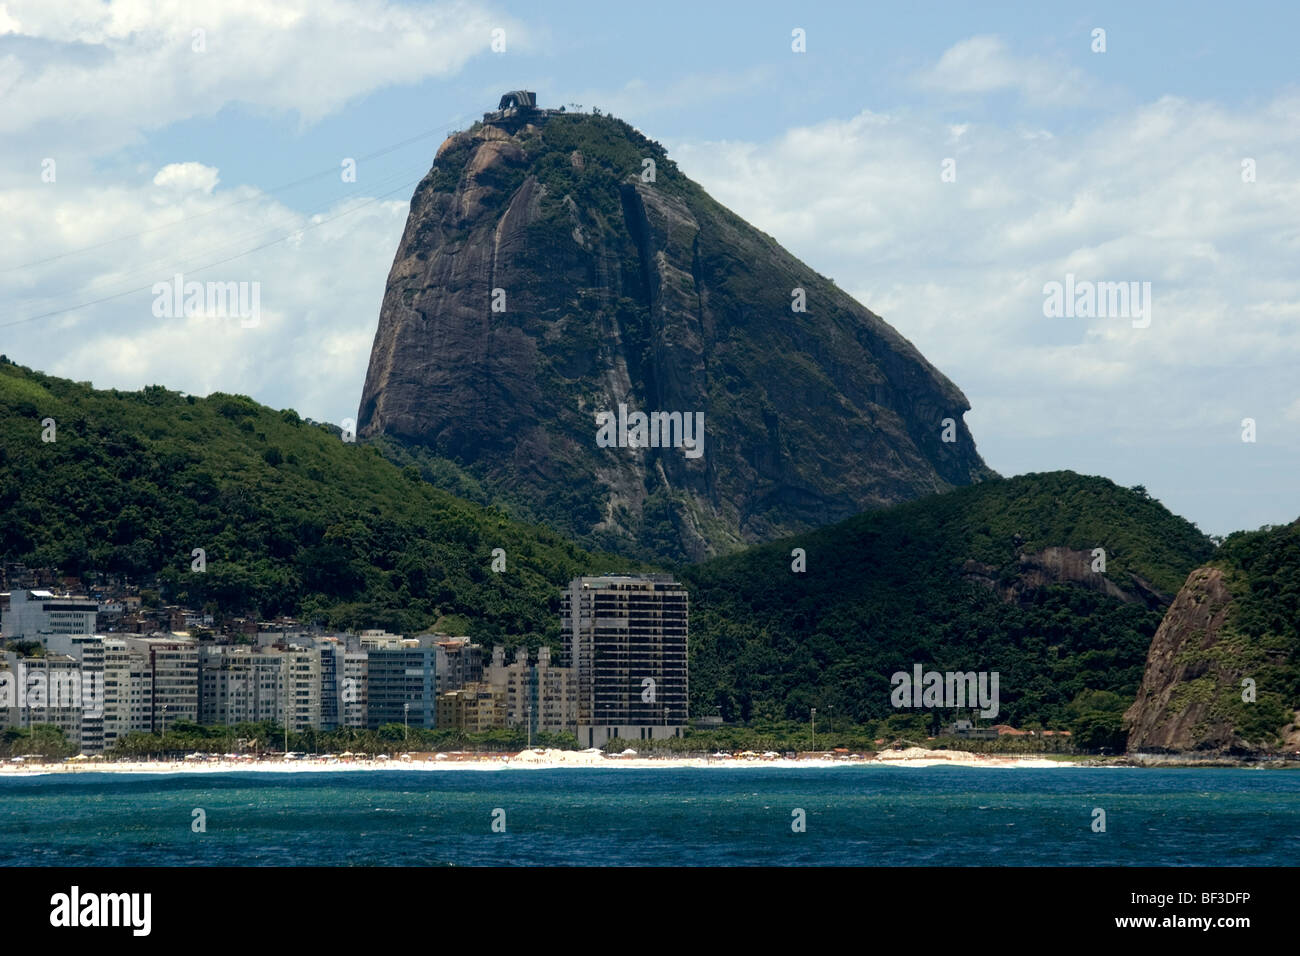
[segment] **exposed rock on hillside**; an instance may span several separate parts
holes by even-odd
[[[1142,685],[1136,700],[1126,714],[1130,751],[1259,750],[1295,752],[1300,746],[1300,554],[1300,521],[1288,525],[1232,534],[1216,551],[1214,563],[1192,571],[1152,640]]]
[[[996,590],[1007,601],[1031,600],[1036,590],[1052,584],[1076,584],[1127,603],[1142,604],[1151,608],[1167,607],[1172,599],[1158,590],[1139,575],[1129,572],[1123,576],[1126,587],[1121,587],[1113,578],[1093,569],[1095,559],[1091,550],[1051,546],[1038,551],[1019,554],[1019,572],[1009,580],[1004,579],[998,567],[971,560],[964,562],[962,569],[964,578]]]
[[[1232,600],[1221,569],[1206,566],[1193,572],[1167,612],[1152,641],[1142,684],[1135,702],[1124,716],[1129,729],[1129,750],[1138,751],[1217,749],[1230,746],[1234,741],[1233,728],[1225,715],[1214,716],[1211,709],[1222,688],[1235,688],[1240,681],[1232,660],[1220,661],[1205,653],[1218,644]]]
[[[990,477],[961,418],[970,406],[962,392],[889,325],[685,179],[659,146],[609,116],[551,115],[503,126],[483,124],[448,138],[412,199],[408,222],[390,274],[358,414],[360,437],[385,436],[428,457],[454,461],[459,475],[521,516],[541,520],[585,541],[645,554],[696,559]],[[681,447],[599,447],[595,415],[623,405],[631,412],[704,413],[703,453],[694,458]],[[791,311],[802,295],[807,311]]]

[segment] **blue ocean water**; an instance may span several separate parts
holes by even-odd
[[[847,767],[816,769],[600,769],[126,775],[100,773],[0,779],[0,866],[97,865],[817,865],[1294,865],[1300,858],[1300,772],[1235,769],[1006,769]],[[206,833],[192,832],[193,809],[206,811]],[[1095,808],[1105,810],[1106,832],[1092,831]],[[805,811],[806,832],[792,830],[795,809]],[[505,833],[493,832],[493,821],[504,816]]]

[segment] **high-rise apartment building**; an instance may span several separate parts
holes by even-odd
[[[246,722],[264,722],[281,723],[283,708],[282,670],[283,660],[279,655],[260,653],[259,649],[246,645],[204,645],[200,652],[200,723],[210,726],[233,726]]]
[[[438,695],[463,688],[466,684],[480,680],[483,671],[482,646],[471,643],[469,637],[444,637],[435,635],[433,643],[435,651],[436,688]]]
[[[634,741],[681,736],[687,723],[688,693],[688,593],[670,575],[655,574],[633,576],[615,575],[574,578],[562,597],[561,614],[567,661],[575,672],[577,686],[576,729],[579,745],[598,748],[615,737]]]
[[[368,652],[364,650],[346,650],[343,659],[343,674],[340,690],[341,710],[340,708],[341,726],[349,728],[368,728]]]
[[[131,649],[126,638],[109,636],[104,638],[104,706],[103,729],[104,747],[108,751],[121,739],[131,732],[150,733],[153,725],[152,712],[152,674],[147,653],[139,648]]]
[[[282,658],[283,720],[288,729],[299,732],[319,727],[321,723],[321,655],[319,650],[290,644],[287,648],[276,648]]]
[[[196,642],[182,637],[126,637],[128,648],[146,656],[151,677],[151,732],[163,733],[180,719],[199,722],[199,654]]]
[[[432,641],[364,631],[359,642],[367,655],[367,725],[372,730],[389,723],[402,724],[411,727],[431,729],[436,726],[436,649]]]
[[[104,709],[105,697],[104,674],[105,650],[103,637],[86,634],[49,634],[40,638],[48,652],[69,657],[79,664],[79,691],[81,702],[80,724],[77,734],[69,736],[69,740],[78,745],[81,753],[100,753],[105,749],[104,728]]]
[[[342,685],[346,644],[335,637],[324,637],[316,640],[315,645],[320,655],[320,697],[321,703],[320,730],[334,730],[340,728],[342,721]]]
[[[11,726],[27,729],[44,724],[59,727],[68,741],[80,747],[82,739],[83,708],[82,669],[80,661],[69,655],[52,653],[39,657],[20,657],[12,651],[3,654],[6,667],[1,678],[4,685],[0,694],[11,705],[8,709]]]
[[[506,726],[527,726],[534,735],[539,731],[556,732],[574,732],[577,718],[577,689],[573,669],[552,662],[550,648],[544,646],[538,649],[538,661],[534,664],[529,662],[527,648],[517,648],[514,662],[506,664],[504,646],[494,646],[490,665],[486,669],[486,681],[504,693]]]

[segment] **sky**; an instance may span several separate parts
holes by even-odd
[[[540,104],[614,113],[664,145],[686,175],[889,322],[962,389],[973,407],[966,417],[983,458],[1003,476],[1068,468],[1146,490],[1214,535],[1300,517],[1300,92],[1294,54],[1300,7],[1289,3],[896,4],[858,3],[419,3],[390,0],[0,1],[0,354],[51,374],[124,390],[155,384],[197,395],[231,391],[326,422],[355,416],[386,281],[414,189],[446,135],[475,121],[508,89],[535,89]],[[174,278],[258,284],[257,322],[161,313],[154,285]],[[1051,284],[1125,283],[1135,294],[1128,313],[1047,308]]]

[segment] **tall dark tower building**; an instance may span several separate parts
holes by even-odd
[[[580,746],[599,747],[616,737],[634,741],[681,736],[688,719],[688,593],[669,575],[656,575],[583,577],[572,580],[562,599],[562,622],[568,665],[575,669],[578,694],[576,731]]]

